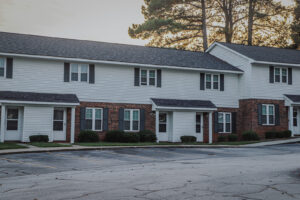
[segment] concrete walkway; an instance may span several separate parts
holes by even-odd
[[[253,147],[260,147],[265,146],[276,145],[281,144],[296,143],[300,142],[300,137],[289,139],[284,140],[270,141],[251,144],[241,145],[159,145],[137,146],[85,146],[74,145],[71,147],[38,147],[27,144],[20,144],[20,145],[28,147],[29,148],[19,149],[14,149],[0,150],[0,155],[12,154],[31,153],[48,152],[69,151],[93,150],[109,150],[113,149],[132,148],[240,148],[244,147],[248,148]]]

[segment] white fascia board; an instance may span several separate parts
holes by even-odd
[[[253,59],[246,56],[236,51],[221,44],[217,42],[215,42],[205,51],[208,53],[216,46],[218,46],[216,45],[220,46],[225,49],[231,52],[244,58],[250,61],[250,63],[254,62],[256,60],[253,60]]]
[[[185,107],[168,107],[156,106],[156,110],[167,111],[174,111],[178,110],[183,111],[203,111],[201,112],[210,111],[215,111],[218,109],[216,108],[201,108]]]
[[[81,104],[77,103],[64,103],[48,102],[43,102],[27,101],[18,101],[4,100],[0,100],[0,104],[20,104],[24,105],[28,104],[33,105],[51,105],[68,106],[77,106]]]
[[[70,58],[60,57],[46,56],[32,55],[24,54],[20,54],[4,53],[0,52],[0,55],[5,56],[20,57],[31,58],[42,59],[57,60],[62,61],[81,62],[85,62],[99,64],[112,64],[116,65],[135,66],[151,68],[173,69],[182,70],[193,71],[212,72],[228,73],[233,74],[242,74],[245,72],[241,71],[221,70],[212,69],[200,68],[190,68],[186,67],[170,66],[155,65],[149,64],[132,63],[124,62],[113,61],[95,60],[86,59]]]
[[[300,67],[300,64],[283,63],[273,62],[259,61],[254,61],[250,63],[253,64],[259,64],[272,65],[285,66]]]

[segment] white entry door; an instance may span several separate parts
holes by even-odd
[[[6,110],[6,128],[5,137],[5,141],[20,141],[22,136],[22,122],[23,116],[22,118],[23,113],[21,108],[19,107],[8,107]]]
[[[197,142],[203,142],[203,113],[196,113],[196,128],[195,126],[196,134]]]
[[[294,107],[293,110],[293,129],[292,131],[294,135],[299,135],[300,133],[300,126],[299,122],[300,114],[300,108]]]
[[[66,139],[66,108],[54,108],[53,119],[53,140],[56,141],[65,141]]]

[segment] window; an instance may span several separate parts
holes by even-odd
[[[219,89],[220,77],[219,75],[215,74],[206,74],[205,79],[206,89],[212,89],[217,90]]]
[[[221,133],[231,133],[231,128],[232,130],[231,123],[231,113],[219,112],[218,115],[218,132]]]
[[[197,113],[196,116],[196,133],[201,133],[201,114]]]
[[[0,58],[0,77],[4,77],[5,73],[5,59],[4,58]]]
[[[86,108],[86,113],[85,117],[86,127],[87,130],[100,131],[102,131],[102,108]]]
[[[275,68],[274,72],[275,78],[275,82],[278,83],[287,83],[288,77],[287,69],[285,68]]]
[[[156,84],[156,70],[149,70],[143,69],[141,70],[140,79],[140,84],[142,85],[155,86]]]
[[[124,112],[124,130],[127,131],[139,131],[140,117],[139,110],[137,109],[125,109]]]
[[[18,130],[18,113],[19,115],[18,109],[7,109],[7,130]]]
[[[64,121],[64,110],[55,109],[54,111],[53,122],[53,130],[56,131],[63,131]]]
[[[298,112],[296,108],[294,108],[293,111],[293,126],[299,126],[297,125],[298,123],[298,118],[297,120],[298,116]]]
[[[164,133],[168,132],[167,131],[167,113],[159,113],[159,132]]]
[[[275,118],[274,105],[268,104],[263,104],[262,107],[262,124],[265,125],[274,125],[275,121]]]
[[[71,64],[71,81],[78,82],[76,81],[84,82],[88,82],[88,65],[86,64]]]

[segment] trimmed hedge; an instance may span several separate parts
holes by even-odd
[[[129,143],[136,143],[140,142],[140,137],[138,133],[126,132],[125,131],[122,135],[121,140],[120,142]]]
[[[156,134],[153,132],[149,130],[142,130],[144,131],[140,131],[139,134],[140,138],[140,142],[156,142],[157,138],[156,139]]]
[[[180,138],[182,143],[191,143],[196,142],[196,139],[198,139],[194,136],[181,136]]]
[[[269,131],[265,133],[265,137],[268,139],[283,138],[287,138],[291,137],[291,131],[287,130],[283,131]]]
[[[97,133],[89,130],[84,130],[86,131],[81,131],[78,137],[78,141],[81,142],[99,142],[99,137]]]
[[[226,136],[225,136],[222,135],[218,136],[218,140],[217,138],[218,142],[222,142],[226,141]]]
[[[29,137],[31,143],[32,142],[49,142],[49,138],[48,135],[33,135]]]
[[[243,133],[242,136],[242,140],[247,141],[255,141],[260,140],[260,139],[257,133],[253,131],[247,131]]]
[[[227,139],[228,137],[228,141],[237,141],[238,140],[238,136],[235,134],[232,134],[228,135]]]
[[[107,134],[106,132],[105,141],[110,142],[121,142],[122,140],[122,136],[124,133],[124,131],[118,130],[111,130],[113,131],[108,131]]]

